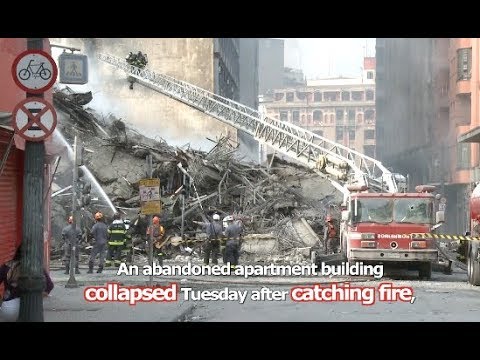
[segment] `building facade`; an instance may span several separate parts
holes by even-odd
[[[2,159],[0,163],[0,265],[12,259],[18,247],[23,242],[23,221],[30,221],[23,215],[24,201],[25,140],[15,133],[11,126],[11,114],[16,105],[21,101],[25,99],[26,93],[15,84],[11,71],[12,64],[17,55],[27,50],[27,38],[0,38],[0,81],[2,85],[2,94],[0,98],[0,152]],[[63,153],[65,149],[54,142],[54,135],[45,140],[44,174],[43,183],[44,188],[43,219],[43,263],[45,268],[49,269],[51,235],[51,190],[49,185],[53,178],[53,160],[59,154]],[[50,54],[51,50],[48,40],[44,38],[43,47],[44,51]],[[47,90],[44,94],[45,99],[52,104],[52,90]],[[0,290],[0,297],[3,290],[3,286]]]
[[[319,135],[375,158],[375,121],[376,117],[375,106],[375,58],[364,58],[364,70],[361,78],[334,78],[308,81],[306,86],[290,87],[279,89],[275,89],[271,95],[264,96],[262,104],[265,108],[267,115],[305,128]]]
[[[80,91],[93,91],[93,100],[88,105],[98,112],[107,116],[111,114],[134,126],[140,133],[153,138],[161,138],[175,146],[189,145],[194,148],[208,151],[214,145],[208,138],[213,139],[227,135],[237,142],[237,130],[228,125],[186,105],[136,83],[133,90],[129,89],[126,75],[111,66],[97,60],[97,53],[105,53],[124,58],[130,52],[142,51],[148,55],[148,68],[156,72],[165,74],[190,83],[212,92],[239,100],[239,76],[238,39],[190,38],[52,38],[50,43],[79,48],[89,57],[89,83],[81,86],[71,85],[72,90]],[[58,56],[62,51],[54,48],[54,55]]]
[[[480,50],[479,39],[463,38],[444,38],[438,39],[427,38],[423,39],[377,39],[376,50],[377,66],[377,143],[380,159],[402,173],[410,174],[411,186],[423,183],[436,185],[447,200],[446,211],[446,223],[442,231],[452,233],[463,233],[468,227],[469,201],[474,182],[480,181],[479,160],[479,144],[473,143],[480,140],[480,128],[479,109],[480,93],[477,84],[480,80],[479,69]]]

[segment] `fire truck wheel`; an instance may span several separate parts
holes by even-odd
[[[427,263],[422,263],[419,268],[419,277],[422,279],[429,280],[431,279],[432,269],[432,263],[430,262],[425,262]]]
[[[473,241],[469,241],[467,253],[467,260],[468,266],[467,270],[468,276],[468,282],[475,286],[480,286],[480,264],[478,260],[478,256],[479,246],[478,242]]]

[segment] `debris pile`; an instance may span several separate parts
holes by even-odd
[[[182,198],[179,194],[185,177],[188,181],[184,187],[186,194],[184,206],[184,230],[187,237],[196,238],[199,231],[192,221],[204,219],[215,213],[225,216],[232,214],[243,220],[248,234],[264,234],[275,241],[274,249],[279,255],[312,245],[305,242],[305,238],[293,224],[301,218],[322,239],[324,218],[330,206],[336,207],[341,200],[340,194],[316,174],[307,169],[281,161],[273,161],[271,167],[267,167],[244,162],[237,150],[238,144],[226,137],[211,139],[213,148],[208,152],[199,151],[188,147],[171,147],[161,138],[152,139],[142,135],[122,119],[118,119],[111,114],[103,116],[84,106],[92,99],[91,93],[77,94],[67,88],[54,91],[54,103],[59,113],[59,129],[71,145],[76,135],[89,151],[85,155],[85,164],[118,210],[123,212],[134,221],[140,211],[139,180],[146,177],[146,155],[153,155],[153,177],[161,179],[162,211],[160,215],[168,234],[179,235],[182,221]],[[71,196],[66,193],[54,197],[54,236],[59,237],[59,232],[71,208]],[[63,161],[56,174],[54,191],[71,185],[71,162]],[[100,211],[111,217],[111,211],[98,195],[98,200],[86,207],[84,213],[85,227],[91,226],[93,212]],[[140,226],[134,229],[141,237],[144,229]],[[140,223],[147,220],[140,216]]]

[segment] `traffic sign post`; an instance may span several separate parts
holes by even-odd
[[[44,321],[43,310],[43,293],[45,286],[45,282],[43,266],[44,242],[43,224],[44,220],[44,174],[45,152],[44,140],[53,133],[56,125],[56,114],[53,106],[43,99],[45,91],[52,87],[56,80],[58,71],[55,63],[49,54],[43,51],[43,38],[27,39],[27,46],[28,50],[17,56],[12,65],[12,75],[15,82],[22,90],[26,91],[26,99],[21,101],[15,108],[12,118],[12,126],[17,134],[25,139],[23,201],[23,208],[21,273],[19,279],[19,287],[21,291],[19,321],[33,321],[40,322]]]
[[[16,133],[27,141],[42,141],[53,133],[57,123],[57,115],[55,110],[51,104],[41,98],[30,97],[20,102],[14,110],[12,115],[13,123],[13,127]]]
[[[12,75],[15,82],[21,89],[31,94],[41,94],[52,87],[56,80],[58,72],[58,70],[54,60],[50,55],[42,50],[27,50],[16,57],[12,67]]]

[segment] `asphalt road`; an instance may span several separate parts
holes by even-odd
[[[411,287],[415,298],[414,302],[390,301],[378,301],[379,292],[374,304],[369,306],[363,305],[358,301],[346,302],[293,302],[289,295],[291,288],[296,285],[270,285],[249,286],[223,284],[199,285],[191,288],[195,290],[210,291],[222,291],[227,287],[230,291],[231,300],[223,301],[203,300],[193,301],[195,305],[184,320],[191,322],[303,322],[371,322],[475,322],[480,321],[480,287],[473,287],[466,282],[466,273],[458,268],[451,276],[440,273],[433,273],[431,281],[419,281],[415,275],[404,274],[378,280],[367,279],[357,283],[350,282],[350,286],[372,287],[378,289],[381,282],[391,282],[396,287]],[[259,291],[263,286],[267,286],[270,290],[283,291],[287,294],[286,300],[254,301],[249,298],[255,291]],[[247,291],[245,303],[241,304],[234,296],[235,291]]]

